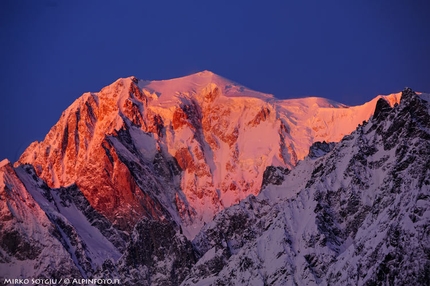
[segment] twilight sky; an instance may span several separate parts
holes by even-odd
[[[351,105],[361,104],[380,94],[397,92],[408,86],[418,91],[430,92],[430,5],[427,0],[370,0],[356,1],[308,0],[252,1],[248,0],[212,1],[111,1],[1,0],[0,6],[0,160],[7,158],[14,162],[32,141],[41,140],[73,101],[86,91],[98,91],[118,78],[133,75],[141,79],[165,79],[182,76],[206,69],[256,90],[273,94],[278,98],[291,98],[309,96],[320,96]]]

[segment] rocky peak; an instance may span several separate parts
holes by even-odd
[[[332,118],[348,116],[352,109],[346,109],[339,105],[327,104],[325,99],[318,99],[319,104],[315,105],[315,99],[302,99],[292,104],[274,100],[272,96],[254,91],[206,71],[181,78],[163,81],[142,81],[132,77],[120,79],[97,93],[87,93],[72,104],[42,142],[32,144],[21,157],[18,164],[28,163],[34,165],[37,174],[51,187],[61,187],[76,184],[88,199],[91,205],[116,224],[123,226],[128,218],[135,224],[136,220],[130,213],[134,212],[154,219],[168,214],[179,221],[185,218],[178,214],[178,209],[185,205],[188,209],[180,212],[194,214],[194,218],[187,218],[188,222],[208,220],[220,209],[238,201],[250,194],[258,194],[267,167],[271,165],[289,169],[306,156],[306,150],[315,138],[322,141],[328,138],[337,138],[349,128],[335,128],[329,132],[324,132],[326,124],[336,124]],[[305,112],[310,108],[316,112],[311,123],[307,115],[294,113],[300,111]],[[330,107],[332,114],[320,119],[326,112],[317,113],[318,108]],[[211,208],[202,208],[209,196]],[[184,201],[175,207],[176,197]],[[312,129],[309,124],[315,124],[322,127]],[[152,176],[153,170],[165,170]],[[319,152],[325,152],[326,147],[320,146]],[[211,209],[212,214],[201,215]],[[154,162],[167,162],[162,166]]]
[[[409,87],[405,87],[403,91],[402,92],[401,100],[408,100],[413,97],[418,95]]]
[[[36,220],[57,230],[46,235],[61,242],[59,246],[84,277],[114,277],[112,273],[123,278],[126,286],[138,281],[178,286],[189,272],[198,281],[204,276],[231,274],[224,266],[231,262],[240,272],[237,284],[252,284],[248,275],[253,268],[267,271],[255,270],[252,275],[262,280],[253,284],[288,283],[288,273],[301,272],[292,281],[323,282],[326,264],[333,263],[343,251],[352,245],[347,236],[355,236],[371,205],[377,200],[373,194],[383,190],[376,188],[366,191],[370,186],[384,184],[385,188],[399,194],[398,186],[406,182],[391,174],[387,182],[371,172],[377,169],[385,175],[396,165],[396,172],[409,171],[418,161],[429,170],[426,158],[426,146],[404,138],[427,139],[428,114],[421,101],[408,92],[410,100],[390,110],[384,101],[372,101],[362,106],[347,108],[324,99],[276,100],[271,96],[248,89],[209,72],[204,72],[181,78],[163,81],[140,81],[133,77],[119,80],[97,93],[87,93],[68,108],[43,141],[33,143],[22,156],[15,169],[20,173],[22,191],[28,190],[41,208]],[[259,194],[261,185],[265,189],[277,188],[278,202],[252,196]],[[363,126],[336,145],[327,142],[340,140],[361,122],[369,119],[374,110],[377,119]],[[203,248],[189,242],[204,227],[197,240],[216,236],[213,243],[209,239]],[[423,186],[428,184],[428,173],[420,168],[415,175]],[[102,257],[97,256],[99,240],[112,247]],[[257,243],[263,253],[267,247],[280,246],[261,256],[251,243]],[[213,221],[214,215],[240,201],[240,205],[232,208]],[[6,222],[10,217],[6,204],[1,214]],[[270,274],[270,262],[282,267]],[[423,216],[419,209],[412,218],[417,221]],[[91,230],[91,236],[82,230],[82,222]],[[396,127],[402,127],[409,132],[396,134]],[[311,250],[319,246],[322,251],[316,254]],[[26,221],[16,220],[17,229]],[[31,213],[32,204],[22,206]],[[390,204],[381,195],[381,204]],[[14,170],[6,161],[2,165]],[[397,159],[389,159],[395,152]],[[232,261],[239,252],[238,261]]]

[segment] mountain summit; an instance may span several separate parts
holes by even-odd
[[[339,181],[335,188],[342,186],[342,171],[349,170],[346,179],[359,184],[375,168],[352,169],[345,160],[351,156],[360,162],[362,141],[349,139],[366,126],[376,126],[372,131],[384,128],[400,115],[397,110],[411,108],[411,118],[428,116],[426,94],[419,97],[411,90],[386,96],[380,96],[365,104],[351,107],[318,97],[283,100],[252,90],[207,71],[179,78],[157,81],[138,80],[134,77],[120,79],[96,93],[85,93],[66,109],[42,142],[32,142],[14,166],[3,160],[0,167],[2,200],[0,246],[2,253],[0,277],[6,277],[12,273],[28,277],[45,276],[120,278],[125,284],[160,285],[195,285],[200,278],[210,284],[221,281],[230,268],[228,260],[242,249],[251,249],[262,233],[261,225],[269,223],[269,208],[290,207],[292,197],[315,191],[317,180]],[[339,254],[350,232],[345,230],[333,250],[333,257]],[[394,153],[388,151],[370,160],[378,162],[384,158],[395,165]],[[245,203],[247,209],[239,220],[228,218],[238,208],[243,208]],[[413,142],[414,136],[427,136],[425,131],[401,134]],[[301,215],[284,214],[297,224],[301,224]],[[317,280],[302,279],[308,283],[328,281],[320,274]],[[374,148],[381,148],[385,141],[375,139]],[[359,185],[365,190],[372,185],[367,181]],[[327,168],[339,175],[330,179]],[[302,275],[303,265],[292,270]],[[48,259],[48,253],[54,253],[57,258]],[[379,185],[383,177],[372,183]],[[373,199],[362,204],[373,204]],[[391,141],[397,147],[399,141]],[[295,275],[294,281],[302,281]],[[254,258],[248,257],[255,266]],[[345,144],[351,149],[342,149]]]
[[[157,219],[170,217],[183,227],[186,235],[191,239],[203,224],[209,222],[218,211],[238,202],[251,194],[259,194],[265,168],[269,166],[291,168],[307,155],[310,146],[316,141],[336,142],[355,129],[357,125],[371,116],[375,106],[375,101],[360,106],[349,107],[321,98],[308,98],[285,100],[276,100],[273,96],[251,90],[208,71],[204,71],[177,79],[154,81],[143,81],[132,77],[121,79],[97,93],[86,93],[74,102],[64,113],[42,142],[34,142],[22,155],[16,165],[27,164],[34,166],[36,174],[52,188],[76,185],[95,209],[104,215],[119,229],[129,231],[141,216]],[[386,98],[398,100],[399,95],[391,95]]]

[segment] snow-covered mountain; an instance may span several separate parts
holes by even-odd
[[[323,144],[324,155],[307,157],[288,173],[276,171],[258,196],[252,196],[221,212],[198,234],[193,243],[200,258],[182,285],[430,285],[430,279],[430,118],[430,95],[418,96],[408,88],[403,94],[400,104],[393,108],[383,99],[379,99],[374,117],[335,145]]]
[[[0,277],[54,277],[113,278],[129,285],[221,285],[356,284],[390,281],[400,269],[398,256],[382,257],[418,241],[425,241],[429,214],[426,209],[429,193],[429,107],[427,94],[418,96],[410,90],[377,98],[360,106],[351,107],[322,98],[279,100],[270,95],[254,91],[205,70],[186,77],[162,81],[142,81],[132,77],[119,80],[97,93],[85,93],[70,106],[42,141],[32,143],[13,166],[7,160],[0,163]],[[424,266],[430,264],[426,245],[415,247],[414,257],[421,259],[417,266],[409,265],[418,282],[427,280]],[[397,242],[397,246],[384,246],[393,231],[408,244]]]
[[[315,141],[337,141],[355,129],[358,124],[372,116],[377,98],[361,106],[350,107],[321,98],[309,98],[290,100],[277,100],[271,95],[253,91],[210,72],[206,71],[181,78],[162,81],[140,81],[132,77],[119,80],[97,93],[86,93],[72,104],[64,113],[42,142],[34,142],[23,154],[16,165],[28,163],[34,166],[37,175],[45,181],[50,188],[57,188],[76,184],[95,209],[104,215],[119,229],[129,232],[142,216],[158,219],[168,216],[182,226],[187,237],[192,238],[199,230],[203,224],[209,222],[217,212],[238,202],[251,194],[258,195],[266,166],[277,166],[290,168],[307,155],[309,147]],[[385,97],[393,104],[399,101],[400,93]]]

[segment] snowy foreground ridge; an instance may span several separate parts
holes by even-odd
[[[430,96],[406,89],[401,93],[378,97],[363,105],[351,107],[322,98],[279,100],[270,95],[254,91],[205,70],[186,77],[161,81],[142,81],[133,77],[122,79],[96,93],[85,93],[65,110],[43,141],[32,143],[13,166],[8,160],[0,161],[0,280],[21,278],[82,279],[87,285],[98,279],[102,282],[117,281],[126,285],[430,285]]]

